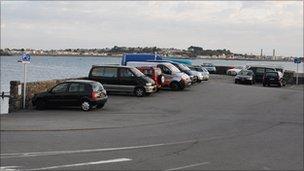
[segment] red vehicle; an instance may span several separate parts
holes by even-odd
[[[139,70],[145,75],[149,77],[154,80],[157,86],[158,91],[163,85],[165,80],[165,79],[163,75],[162,76],[162,72],[161,69],[153,66],[142,66],[138,67],[135,67]]]

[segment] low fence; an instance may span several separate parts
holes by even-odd
[[[8,114],[8,109],[9,99],[10,95],[9,92],[2,92],[0,96],[0,114]]]

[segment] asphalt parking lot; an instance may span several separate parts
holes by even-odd
[[[2,170],[9,169],[34,170],[154,170],[257,170],[303,170],[303,94],[302,87],[293,88],[287,87],[283,88],[241,85],[232,84],[229,77],[225,80],[215,78],[207,82],[192,86],[184,91],[174,92],[168,90],[160,92],[149,97],[139,98],[130,96],[112,95],[104,109],[87,112],[83,112],[77,109],[56,109],[40,111],[21,111],[9,115],[1,116],[1,164]]]

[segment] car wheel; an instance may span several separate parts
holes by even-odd
[[[174,91],[176,91],[180,90],[180,86],[177,82],[173,82],[170,84],[170,88]]]
[[[235,84],[239,83],[237,82],[239,81],[235,80]]]
[[[264,88],[266,85],[264,82],[263,84]]]
[[[37,99],[36,109],[41,110],[42,110],[46,108],[46,104],[45,100],[39,99],[38,101]]]
[[[248,83],[251,85],[254,83],[251,81]]]
[[[145,95],[145,91],[144,88],[140,87],[136,88],[135,87],[134,94],[135,96],[139,97],[143,97]]]
[[[91,105],[89,101],[85,100],[81,102],[81,109],[84,111],[89,111],[91,109]]]

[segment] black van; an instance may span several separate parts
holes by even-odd
[[[124,66],[117,66],[113,65],[97,66],[93,65],[90,71],[89,75],[89,79],[92,80],[97,81],[103,84],[108,93],[109,92],[131,93],[136,96],[141,97],[156,92],[157,88],[157,87],[154,81],[148,77],[144,75],[144,74],[134,67]]]
[[[246,69],[251,70],[252,70],[255,76],[255,82],[263,82],[263,78],[264,74],[268,72],[272,72],[279,71],[282,72],[283,70],[281,71],[280,68],[276,67],[269,66],[265,66],[261,65],[262,66],[257,65],[255,66],[250,66]]]

